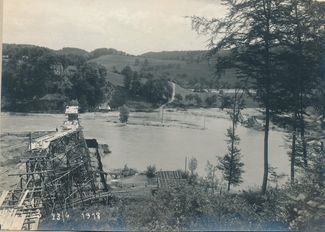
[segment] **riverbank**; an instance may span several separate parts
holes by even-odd
[[[226,151],[225,133],[230,125],[229,117],[226,112],[216,108],[212,109],[193,109],[184,111],[175,109],[165,108],[162,116],[162,111],[146,112],[130,112],[128,125],[119,124],[119,112],[97,113],[86,113],[80,114],[80,120],[84,130],[85,138],[96,138],[100,144],[108,144],[112,154],[101,159],[105,170],[109,170],[124,166],[125,164],[138,170],[145,170],[147,166],[155,164],[158,170],[173,170],[184,169],[185,157],[195,157],[198,161],[197,173],[201,176],[206,176],[206,164],[208,160],[213,163],[217,163],[217,157],[223,156]],[[244,182],[240,188],[246,188],[250,186],[260,185],[262,177],[256,173],[262,173],[263,161],[263,132],[239,125],[237,131],[241,139],[239,146],[241,149],[245,165]],[[11,133],[37,131],[52,131],[61,125],[65,118],[63,114],[36,114],[26,115],[1,113],[1,133]],[[289,173],[289,163],[284,138],[284,133],[275,129],[270,130],[270,165],[277,168],[278,173]],[[262,116],[258,109],[244,109],[242,114],[253,115],[259,120]]]

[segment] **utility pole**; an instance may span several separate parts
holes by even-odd
[[[164,119],[164,108],[162,105],[161,110],[161,122],[163,125]]]
[[[204,114],[203,119],[203,128],[205,131],[206,125],[205,127],[206,123],[206,119]]]
[[[30,152],[32,149],[31,145],[32,143],[32,136],[30,131],[29,136],[29,144]]]

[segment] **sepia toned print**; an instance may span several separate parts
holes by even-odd
[[[129,0],[124,1],[112,0],[2,0],[2,33],[0,167],[0,230],[99,231],[206,231],[325,231],[325,168],[324,145],[325,137],[325,2],[320,0]]]

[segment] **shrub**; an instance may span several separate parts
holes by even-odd
[[[149,178],[152,178],[156,176],[156,169],[155,165],[149,165],[147,168],[145,175]]]
[[[210,107],[213,106],[215,106],[217,102],[217,95],[213,95],[208,97],[205,99],[205,101],[206,105]]]
[[[134,169],[130,168],[129,169],[126,163],[125,165],[121,172],[121,175],[125,177],[132,176],[134,176],[138,171]]]
[[[126,123],[128,122],[129,114],[129,109],[124,105],[120,107],[119,110],[120,114],[119,115],[119,119],[121,123]]]

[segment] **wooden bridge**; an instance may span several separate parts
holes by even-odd
[[[109,188],[106,182],[106,175],[108,174],[103,171],[99,153],[97,141],[91,140],[91,144],[87,142],[83,135],[82,128],[78,122],[78,107],[67,107],[66,112],[68,119],[57,131],[30,141],[28,151],[20,160],[25,166],[25,171],[9,175],[18,176],[19,180],[13,189],[4,191],[0,194],[0,230],[34,230],[38,228],[40,218],[65,209],[90,204],[91,202],[100,200],[107,201],[110,195]]]

